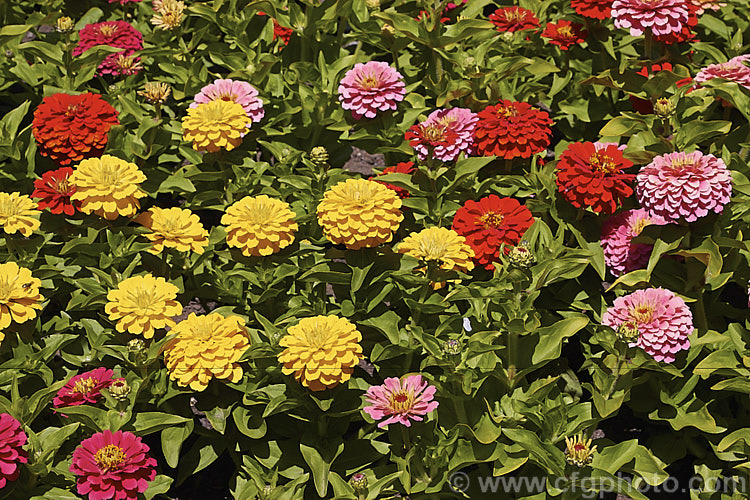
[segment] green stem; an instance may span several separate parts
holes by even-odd
[[[650,61],[652,59],[653,41],[653,34],[650,28],[648,28],[645,33],[644,46],[645,55],[646,59]]]
[[[467,425],[470,425],[467,414],[466,413],[463,404],[458,401],[457,399],[453,399],[453,405],[456,412],[457,420],[459,423],[463,423]],[[458,393],[464,392],[461,389]]]
[[[622,366],[625,360],[618,352],[617,357],[617,364],[613,373],[614,376],[610,385],[604,397],[605,400],[608,400],[614,391],[620,375]]]
[[[407,427],[403,425],[399,425],[402,436],[403,445],[404,449],[404,455],[406,455],[410,449],[411,447],[411,441],[408,428]]]
[[[64,62],[66,74],[65,79],[65,88],[68,90],[73,90],[73,79],[71,73],[71,51],[70,36],[70,32],[66,32],[65,35]]]
[[[509,175],[512,171],[513,162],[512,159],[506,158],[504,161],[504,173]]]

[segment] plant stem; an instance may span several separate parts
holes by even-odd
[[[506,158],[504,161],[504,173],[508,175],[511,174],[513,162],[512,159]]]
[[[614,377],[604,397],[605,400],[608,400],[613,393],[615,389],[617,382],[619,378],[622,366],[625,360],[618,352],[617,357],[617,364],[613,373]]]
[[[650,61],[652,57],[653,39],[653,34],[650,28],[648,28],[645,33],[644,46],[645,55],[646,59]]]

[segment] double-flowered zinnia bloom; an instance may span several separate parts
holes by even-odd
[[[164,360],[170,376],[179,386],[188,387],[196,391],[203,391],[208,385],[212,378],[225,379],[233,383],[239,382],[244,372],[238,362],[250,344],[250,338],[243,319],[234,315],[225,317],[218,313],[211,313],[207,315],[198,315],[191,313],[188,318],[178,323],[169,333],[176,335],[167,344],[164,351]]]
[[[614,19],[616,27],[629,29],[632,36],[642,36],[646,30],[651,30],[657,36],[681,32],[683,28],[688,22],[688,9],[686,0],[613,0],[611,14]]]
[[[2,413],[0,416],[0,489],[6,487],[8,482],[17,480],[20,470],[20,464],[28,463],[28,452],[22,448],[27,443],[28,437],[22,429],[20,422],[7,413]]]
[[[246,82],[227,79],[217,79],[212,83],[203,87],[199,93],[194,97],[194,101],[189,107],[194,108],[201,104],[207,103],[216,100],[220,100],[234,102],[241,105],[248,118],[246,126],[250,128],[254,122],[259,122],[264,116],[263,102],[258,96],[258,92],[253,86]]]
[[[613,275],[617,277],[634,270],[641,269],[647,265],[653,245],[631,242],[634,238],[640,234],[646,226],[653,224],[663,225],[667,223],[661,216],[649,214],[648,210],[642,209],[631,209],[618,214],[606,220],[603,226],[600,244],[603,250],[606,264]]]
[[[97,403],[102,397],[101,391],[109,387],[113,382],[113,370],[102,367],[95,369],[72,377],[58,392],[53,401],[55,408]]]
[[[349,249],[371,248],[390,241],[398,228],[403,218],[401,211],[402,201],[394,191],[379,183],[363,179],[349,179],[337,184],[325,192],[323,199],[317,207],[318,220],[326,237],[334,243],[344,245]]]
[[[70,470],[76,477],[78,495],[88,495],[89,500],[135,500],[148,489],[149,483],[155,479],[157,461],[148,455],[149,447],[142,442],[141,438],[129,432],[104,430],[86,439],[74,450]]]
[[[247,131],[248,117],[242,105],[234,101],[219,99],[196,105],[198,106],[187,109],[187,115],[182,119],[183,139],[192,142],[195,150],[200,151],[217,152],[223,149],[230,151],[242,143],[242,139]]]
[[[108,132],[113,125],[119,124],[117,111],[98,94],[87,93],[76,95],[58,93],[44,98],[35,111],[32,126],[32,131],[42,156],[47,156],[60,165],[66,165],[87,158],[101,156],[108,141]]]
[[[698,7],[697,15],[702,15],[706,10],[719,11],[721,8],[726,7],[726,3],[720,0],[689,0],[692,4]]]
[[[612,0],[571,0],[571,5],[578,14],[589,18],[602,20],[611,18]]]
[[[132,56],[134,52],[143,49],[141,33],[128,23],[124,21],[107,21],[86,25],[79,33],[79,42],[72,52],[72,56],[79,56],[90,49],[97,46],[107,46],[124,49],[118,52],[107,55],[99,66],[98,75],[119,75],[124,73],[117,61],[120,56],[127,57]],[[140,58],[134,58],[135,63]]]
[[[438,408],[439,403],[433,400],[436,391],[436,387],[423,380],[421,375],[406,376],[403,381],[396,377],[386,378],[382,385],[369,387],[366,394],[367,401],[371,404],[363,409],[375,420],[380,420],[378,427],[382,428],[392,423],[399,423],[407,427],[411,427],[411,421],[422,421],[424,416]]]
[[[286,375],[291,374],[305,386],[314,391],[320,391],[332,388],[349,380],[354,368],[362,357],[362,349],[359,343],[362,337],[356,326],[346,319],[331,315],[332,316],[318,316],[301,319],[299,323],[289,328],[286,335],[280,339],[279,345],[286,348],[277,358],[283,365],[282,372]]]
[[[661,288],[651,288],[636,291],[628,295],[615,299],[613,306],[606,311],[602,317],[602,323],[616,330],[624,326],[631,330],[636,329],[637,340],[630,345],[641,347],[657,361],[674,362],[677,351],[689,349],[690,344],[688,337],[694,330],[691,311],[685,302],[672,291]]]
[[[437,110],[430,114],[425,121],[413,126],[406,132],[405,137],[416,152],[420,160],[432,158],[442,161],[451,161],[456,159],[462,151],[466,154],[471,154],[474,138],[474,132],[478,119],[477,115],[468,109],[460,108],[454,108],[445,110]]]
[[[559,46],[561,50],[567,50],[571,47],[582,43],[586,41],[587,31],[583,29],[583,25],[564,20],[561,20],[555,23],[548,23],[540,36],[549,39],[549,43]]]
[[[691,153],[676,152],[658,156],[649,164],[641,168],[637,176],[637,185],[636,192],[640,204],[652,214],[661,216],[667,221],[677,221],[683,218],[688,222],[693,222],[713,212],[721,214],[725,206],[730,200],[732,189],[732,181],[730,173],[722,159],[709,154],[705,155],[698,150]]]
[[[513,6],[508,7],[501,7],[496,10],[489,16],[489,20],[496,28],[498,32],[513,32],[531,29],[536,29],[539,25],[539,21],[533,11],[521,7]]]
[[[398,252],[407,254],[425,262],[436,262],[441,269],[448,270],[471,271],[474,266],[472,260],[474,256],[474,251],[466,242],[466,238],[453,230],[440,227],[431,227],[416,233],[412,233],[398,245]]]
[[[520,241],[524,233],[533,224],[533,217],[530,211],[513,198],[501,198],[493,194],[476,201],[468,200],[456,213],[453,220],[453,230],[458,234],[466,238],[466,243],[473,249],[475,262],[489,270],[493,270],[493,262],[499,261],[500,247],[504,244],[506,254]]]
[[[221,223],[227,225],[227,234],[226,239],[229,246],[239,248],[244,256],[267,256],[278,252],[292,243],[299,225],[295,222],[295,215],[286,202],[271,198],[265,195],[260,195],[255,197],[247,196],[229,206],[221,219]]]
[[[131,277],[120,282],[117,288],[109,291],[107,295],[108,302],[105,307],[105,311],[109,316],[110,320],[117,321],[116,328],[119,332],[128,332],[134,334],[141,334],[146,338],[152,338],[156,329],[175,326],[175,322],[172,318],[182,313],[182,307],[176,299],[179,289],[161,277],[153,277],[150,273],[145,275]]]
[[[390,189],[394,190],[401,199],[409,198],[410,194],[408,190],[404,188],[390,184],[386,182],[378,180],[377,177],[393,173],[401,173],[409,175],[413,174],[415,170],[414,163],[410,161],[408,162],[399,162],[397,165],[384,168],[383,171],[370,179],[382,184]]]
[[[547,112],[535,108],[527,103],[502,100],[497,105],[489,106],[477,114],[479,119],[477,123],[475,134],[475,146],[477,154],[483,156],[497,156],[504,159],[527,158],[546,149],[550,141],[552,121]]]
[[[44,298],[39,291],[41,280],[33,277],[30,270],[19,266],[14,262],[0,263],[0,342],[6,337],[4,331],[12,322],[21,323],[34,319],[37,314],[36,310],[41,310]]]
[[[632,166],[632,162],[624,158],[622,152],[616,144],[598,145],[588,142],[570,144],[561,155],[557,165],[557,177],[556,182],[563,197],[577,208],[590,208],[596,213],[613,213],[623,200],[634,193],[631,185],[634,175],[625,173],[624,170]]]
[[[19,192],[9,193],[0,192],[0,225],[6,234],[13,234],[17,232],[26,237],[31,236],[32,232],[36,230],[40,227],[40,222],[38,218],[40,212],[37,208],[37,204],[29,196],[20,194]]]
[[[35,190],[31,193],[33,198],[39,198],[38,207],[40,209],[49,208],[50,212],[54,214],[59,214],[63,213],[70,216],[74,215],[76,211],[76,204],[70,198],[75,191],[75,187],[68,181],[73,172],[72,167],[61,167],[59,169],[45,172],[40,179],[34,181]]]
[[[339,99],[343,109],[351,110],[354,118],[358,120],[363,117],[374,118],[381,112],[396,110],[398,102],[403,101],[405,94],[405,84],[400,73],[385,62],[371,61],[367,63],[359,63],[346,73],[338,88]]]
[[[113,220],[120,216],[130,217],[135,215],[140,206],[138,199],[147,195],[140,188],[140,183],[147,179],[136,164],[108,155],[104,155],[100,158],[90,158],[83,161],[76,167],[69,180],[75,187],[75,191],[71,196],[71,200],[81,202],[81,212],[88,214],[94,213],[109,220]]]
[[[151,231],[145,234],[146,238],[153,242],[153,246],[149,251],[155,254],[161,253],[165,247],[174,248],[181,252],[193,251],[200,254],[208,244],[208,233],[204,228],[198,216],[189,210],[176,207],[166,208],[153,207],[133,219]]]
[[[695,78],[696,85],[714,79],[721,79],[737,83],[746,89],[750,89],[750,67],[746,63],[750,59],[750,55],[746,54],[745,55],[737,56],[724,63],[713,64],[701,69],[697,74]]]

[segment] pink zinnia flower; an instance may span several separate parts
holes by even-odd
[[[682,217],[689,223],[707,215],[711,211],[721,214],[725,205],[730,201],[732,186],[731,175],[724,162],[712,155],[696,151],[691,153],[675,152],[655,157],[651,163],[641,168],[637,176],[637,185],[636,192],[640,205],[648,210],[652,214],[661,216],[667,221],[677,221]]]
[[[750,89],[750,68],[745,63],[750,57],[750,53],[745,55],[737,56],[724,63],[714,64],[707,66],[699,71],[694,80],[698,84],[716,78],[718,78],[737,83],[745,88]]]
[[[122,56],[126,57],[143,48],[141,33],[128,23],[124,21],[109,21],[86,25],[79,33],[79,42],[72,52],[72,56],[78,56],[95,46],[106,45],[124,50],[106,56],[98,68],[98,75],[121,75],[123,71],[117,60]],[[141,59],[136,57],[132,63],[137,64]]]
[[[691,311],[684,301],[669,290],[661,288],[650,288],[636,291],[628,295],[615,299],[613,306],[606,311],[602,317],[602,323],[615,329],[624,326],[630,329],[637,328],[637,340],[629,345],[641,347],[657,361],[674,362],[677,351],[689,349],[690,345],[688,337],[694,330]]]
[[[95,404],[101,399],[101,395],[100,391],[110,386],[114,380],[112,378],[113,370],[100,367],[85,373],[73,376],[58,392],[56,396],[53,400],[53,404],[56,408],[60,407],[75,406],[88,403]]]
[[[73,452],[72,463],[69,470],[77,476],[77,490],[80,495],[88,495],[89,500],[137,500],[138,494],[146,491],[150,481],[155,480],[157,462],[147,454],[149,447],[141,441],[141,438],[129,432],[118,431],[114,433],[106,429],[83,441]]]
[[[339,98],[344,109],[351,110],[354,119],[369,118],[375,118],[379,111],[396,110],[398,102],[403,101],[405,94],[405,84],[400,73],[385,62],[371,61],[367,63],[359,63],[346,73],[338,88]]]
[[[0,489],[4,488],[8,481],[15,481],[18,477],[20,470],[20,464],[28,462],[28,453],[22,448],[27,442],[27,436],[21,428],[21,423],[6,412],[0,415]]]
[[[423,381],[421,375],[413,375],[405,378],[403,382],[397,377],[386,378],[383,384],[379,386],[371,386],[367,391],[366,397],[371,406],[364,407],[364,411],[376,420],[386,419],[379,423],[378,427],[382,428],[391,423],[401,423],[407,427],[411,426],[410,420],[423,421],[423,416],[435,410],[438,406],[438,402],[433,400],[436,388]]]
[[[263,102],[258,96],[258,92],[251,84],[241,81],[237,81],[229,79],[217,79],[211,84],[204,86],[198,94],[194,97],[194,101],[189,107],[194,108],[201,104],[206,103],[216,100],[233,101],[241,105],[250,121],[246,124],[249,129],[254,122],[259,122],[264,116]]]
[[[611,14],[614,19],[616,28],[629,28],[631,36],[642,36],[646,30],[651,29],[655,36],[681,32],[684,25],[688,23],[688,8],[685,0],[613,0]]]
[[[633,209],[625,211],[606,220],[604,224],[600,243],[604,252],[605,261],[611,272],[616,277],[636,269],[642,269],[647,265],[653,245],[632,243],[633,238],[639,235],[646,226],[653,224],[663,225],[667,222],[659,215],[650,215],[646,209]]]
[[[454,108],[447,110],[437,110],[430,114],[424,122],[410,128],[406,135],[421,161],[430,157],[430,150],[432,150],[432,157],[441,161],[451,161],[456,159],[462,151],[470,155],[473,146],[474,132],[478,119],[477,115],[468,109],[460,108]]]
[[[108,0],[109,3],[118,3],[122,5],[124,5],[130,3],[137,3],[143,0]]]

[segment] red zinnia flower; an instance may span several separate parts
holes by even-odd
[[[447,125],[436,121],[419,123],[410,127],[405,134],[405,138],[416,151],[428,151],[424,158],[436,158],[442,161],[450,161],[456,157],[460,151],[458,148],[461,138],[455,130]],[[444,155],[435,154],[437,147]]]
[[[489,270],[494,269],[492,263],[499,260],[499,252],[501,245],[505,244],[505,255],[520,241],[524,233],[533,224],[533,217],[530,211],[513,198],[501,198],[493,194],[476,201],[469,200],[455,213],[452,229],[460,235],[465,237],[467,243],[474,251],[474,261]]]
[[[552,121],[547,112],[535,108],[527,103],[503,100],[494,106],[489,106],[477,114],[479,118],[475,132],[476,141],[475,146],[477,155],[486,156],[496,156],[507,159],[518,158],[528,158],[535,154],[545,150],[550,141]]]
[[[571,5],[579,15],[590,18],[603,20],[611,17],[611,12],[612,0],[571,0]]]
[[[21,428],[20,422],[8,414],[4,413],[0,415],[0,489],[4,488],[8,481],[15,481],[18,477],[20,470],[19,464],[27,463],[28,459],[28,453],[21,447],[27,443],[27,436]]]
[[[73,376],[58,392],[53,401],[55,408],[70,406],[75,406],[88,403],[95,404],[101,399],[101,390],[109,387],[113,381],[112,376],[114,371],[101,367],[85,373]]]
[[[279,22],[274,18],[272,18],[273,26],[273,36],[272,40],[274,41],[278,38],[280,38],[284,45],[288,45],[290,39],[293,32],[293,29],[286,27],[281,26]],[[257,14],[263,16],[268,16],[264,11],[258,11]]]
[[[614,144],[598,146],[591,142],[571,143],[562,154],[557,164],[557,184],[562,196],[574,206],[580,208],[590,208],[596,213],[613,213],[622,200],[633,194],[632,181],[636,175],[624,173],[624,169],[630,168],[634,164],[623,157],[622,151]]]
[[[63,167],[56,170],[45,172],[41,178],[34,181],[35,190],[32,193],[32,197],[41,199],[38,203],[38,209],[49,208],[51,213],[56,214],[64,213],[69,216],[74,214],[76,210],[76,203],[72,202],[70,198],[75,191],[75,186],[69,183],[68,179],[73,172],[72,167]]]
[[[120,122],[117,118],[118,112],[98,94],[87,93],[79,95],[71,95],[59,93],[44,98],[42,102],[35,111],[32,126],[32,131],[42,155],[47,156],[60,165],[65,165],[91,157],[97,157],[102,154],[107,143],[109,129]]]
[[[79,42],[72,52],[72,56],[78,56],[95,46],[105,45],[122,49],[121,51],[108,55],[99,66],[98,73],[102,75],[110,74],[117,75],[123,74],[117,60],[122,56],[126,57],[143,48],[141,33],[128,23],[124,21],[108,21],[86,25],[79,33]],[[140,59],[135,57],[133,62],[137,63]]]
[[[548,23],[540,36],[551,39],[549,43],[560,46],[560,50],[568,50],[571,46],[579,44],[586,41],[587,31],[583,29],[583,25],[576,23],[572,23],[569,21],[561,20],[556,23]]]
[[[378,181],[375,177],[392,173],[397,173],[412,174],[415,170],[413,162],[409,161],[410,162],[400,162],[395,166],[386,167],[383,171],[370,179],[380,183],[393,190],[397,193],[401,199],[407,198],[411,195],[407,189],[390,184],[383,181]]]
[[[515,6],[499,8],[489,16],[489,21],[496,26],[497,31],[502,32],[513,32],[531,29],[535,29],[539,27],[539,20],[531,10]]]
[[[90,500],[137,500],[138,494],[147,491],[150,482],[155,479],[157,462],[147,454],[149,447],[142,442],[141,438],[129,432],[104,430],[83,441],[73,452],[72,463],[69,470],[77,476],[77,493],[88,496]]]

